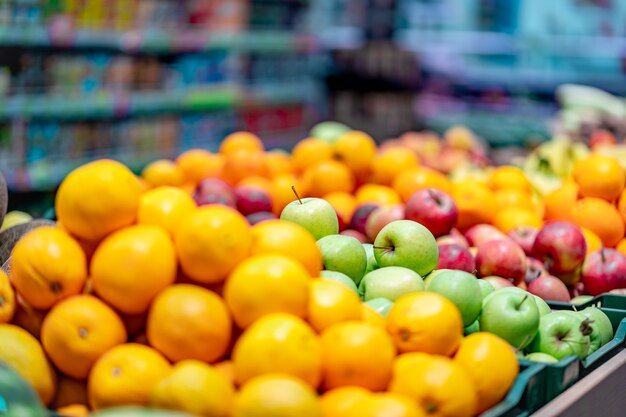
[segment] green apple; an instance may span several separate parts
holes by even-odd
[[[557,359],[552,356],[542,352],[535,352],[527,354],[527,355],[523,358],[530,361],[546,363],[557,363],[558,361]]]
[[[541,317],[538,331],[535,338],[527,349],[530,353],[535,352],[541,352],[549,354],[559,360],[570,355],[574,355],[584,358],[588,355],[590,343],[590,336],[592,329],[589,325],[589,320],[578,313],[567,311],[555,311]]]
[[[497,289],[492,293],[488,294],[483,300],[483,306],[494,294],[499,293],[505,292],[523,294],[527,294],[535,300],[540,316],[550,313],[551,309],[545,301],[539,297],[532,294],[520,288],[516,287],[506,287]]]
[[[336,281],[341,283],[345,285],[358,294],[358,289],[355,283],[351,278],[344,274],[340,272],[336,271],[325,270],[320,273],[321,278]]]
[[[409,220],[396,220],[383,227],[376,237],[374,244],[374,252],[377,263],[380,267],[397,266],[408,268],[423,276],[434,270],[438,262],[438,247],[435,239],[429,230],[419,223]]]
[[[468,326],[474,322],[478,317],[481,311],[483,297],[480,286],[476,277],[468,272],[457,270],[440,270],[430,281],[427,288],[428,292],[433,292],[442,295],[454,303],[460,311],[463,321],[463,326]]]
[[[422,279],[418,274],[411,270],[403,267],[392,266],[377,269],[365,275],[359,286],[359,292],[365,301],[381,297],[394,301],[403,295],[414,292],[420,291],[424,291],[424,284]]]
[[[538,330],[540,317],[537,305],[531,295],[521,290],[521,292],[498,290],[486,297],[483,306],[480,318],[480,330],[496,334],[506,340],[515,348],[521,350],[531,342]]]
[[[589,295],[580,295],[576,297],[575,297],[570,300],[570,303],[576,305],[582,304],[593,299],[593,296]]]
[[[613,339],[614,334],[612,324],[609,318],[603,311],[598,308],[594,307],[589,307],[579,312],[581,314],[587,318],[592,321],[592,326],[594,329],[594,333],[596,333],[596,329],[599,336],[599,344],[598,348],[604,345]]]
[[[302,198],[291,202],[285,206],[280,216],[280,220],[287,220],[299,224],[309,231],[314,237],[317,240],[329,235],[334,235],[339,233],[339,226],[336,212],[332,205],[325,200],[320,198]]]
[[[440,269],[438,270],[434,270],[425,276],[423,278],[425,288],[427,291],[430,284],[430,283],[437,275],[443,271],[452,271],[448,269]]]
[[[359,284],[364,275],[366,266],[366,255],[361,243],[354,237],[336,234],[323,237],[316,242],[322,254],[323,265],[325,270],[335,271],[343,273],[353,280],[355,284]]]
[[[367,259],[367,264],[365,274],[366,274],[378,268],[378,267],[375,256],[374,255],[374,251],[373,244],[367,243],[362,244],[362,245],[365,250]]]
[[[394,304],[391,300],[381,297],[376,298],[372,299],[364,302],[371,307],[384,317],[386,317],[390,309]]]
[[[317,124],[312,128],[309,134],[309,137],[317,138],[325,141],[330,143],[334,143],[339,137],[351,130],[350,127],[338,122],[332,121],[326,121]]]
[[[542,316],[551,313],[552,311],[548,304],[540,297],[533,294],[532,294],[534,298],[538,308],[540,316]]]
[[[464,328],[464,335],[468,335],[479,332],[480,330],[480,325],[478,320],[475,320],[474,322]]]
[[[487,295],[488,295],[494,292],[496,290],[495,289],[491,283],[482,279],[478,279],[477,281],[480,287],[481,292],[483,300]]]

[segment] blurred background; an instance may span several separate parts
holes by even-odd
[[[113,157],[139,171],[148,161],[176,155],[195,146],[216,151],[220,140],[231,131],[246,130],[259,134],[268,148],[289,148],[317,122],[331,119],[368,132],[379,141],[413,130],[442,131],[458,123],[470,128],[494,149],[513,153],[529,149],[562,130],[582,136],[600,126],[622,139],[626,133],[626,110],[621,95],[626,95],[626,0],[73,0],[0,0],[0,169],[7,178],[14,205],[32,196],[53,191],[65,174],[82,163],[100,157]],[[571,84],[600,88],[564,88]]]

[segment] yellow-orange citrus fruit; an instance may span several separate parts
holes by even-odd
[[[58,414],[67,417],[82,417],[90,415],[88,407],[82,404],[74,404],[60,407],[56,410]]]
[[[418,407],[412,399],[402,394],[385,392],[386,393],[377,393],[369,396],[358,403],[351,411],[354,416],[369,417],[391,416],[396,417],[424,417],[427,415],[423,409]]]
[[[357,320],[361,320],[362,316],[362,304],[361,300],[355,292],[341,283],[329,280],[316,279],[311,282],[311,291],[308,304],[307,319],[312,326],[316,331],[320,332],[334,324],[345,321]]]
[[[367,304],[362,302],[362,321],[373,326],[380,328],[384,330],[386,329],[386,318],[379,313],[374,309]]]
[[[224,138],[220,145],[219,152],[224,155],[228,155],[242,151],[263,152],[264,148],[262,141],[257,136],[249,132],[242,131],[236,132],[230,134]]]
[[[571,211],[572,221],[579,226],[587,228],[597,235],[607,247],[614,247],[624,236],[625,229],[624,222],[617,209],[611,204],[604,200],[597,198],[583,198],[574,204]]]
[[[621,253],[625,255],[626,255],[626,238],[625,238],[621,240],[620,241],[616,246],[616,250]]]
[[[280,175],[293,173],[295,170],[293,162],[291,157],[288,153],[281,151],[271,151],[266,153],[266,162],[268,166],[270,177],[273,178]]]
[[[446,176],[435,170],[425,167],[418,167],[399,173],[392,182],[392,187],[396,190],[404,201],[408,201],[415,192],[425,188],[434,188],[439,189],[447,193],[450,193],[452,186],[450,181]]]
[[[494,192],[494,196],[496,200],[498,208],[501,210],[511,207],[516,207],[523,208],[529,210],[533,210],[535,206],[530,195],[526,192],[518,189],[512,188],[506,188],[504,189],[500,189]]]
[[[624,191],[623,191],[619,198],[617,206],[621,216],[622,216],[622,218],[626,223],[626,190]]]
[[[315,138],[307,138],[298,142],[293,149],[292,154],[294,166],[301,172],[310,166],[322,161],[331,160],[334,152],[333,147],[331,144],[323,140]]]
[[[0,323],[7,323],[11,321],[15,312],[16,306],[15,294],[12,288],[8,277],[4,271],[0,270]]]
[[[228,155],[226,157],[222,177],[228,183],[234,186],[244,179],[252,176],[269,177],[269,171],[265,153],[242,150]]]
[[[343,386],[326,391],[320,398],[323,417],[340,417],[353,415],[356,417],[356,414],[351,413],[357,405],[373,394],[364,388],[357,386]]]
[[[359,177],[369,173],[372,162],[376,155],[376,143],[372,137],[365,133],[360,131],[349,131],[338,138],[334,144],[334,150],[335,158],[341,161]]]
[[[376,184],[365,184],[357,189],[355,196],[357,204],[372,203],[380,205],[389,205],[400,204],[402,201],[398,193],[392,188],[387,186]]]
[[[294,186],[301,197],[305,197],[309,194],[301,180],[292,174],[281,174],[272,179],[272,183],[274,188],[273,201],[273,213],[279,216],[285,206],[296,199],[291,187]]]
[[[581,230],[585,239],[587,247],[587,254],[594,252],[602,248],[602,241],[598,235],[592,231],[584,227],[580,227]]]
[[[571,220],[571,209],[578,198],[579,187],[572,179],[566,179],[561,186],[544,197],[545,211],[545,220]]]
[[[512,189],[516,189],[526,193],[531,192],[531,185],[523,171],[519,168],[512,166],[500,166],[491,173],[489,180],[489,185],[493,190]]]
[[[312,197],[320,197],[333,192],[346,192],[351,193],[355,186],[355,179],[354,175],[346,165],[340,162],[332,160],[328,160],[309,166],[304,172],[302,178],[305,188]]]
[[[517,227],[525,226],[529,226],[540,229],[543,223],[541,219],[536,214],[534,211],[525,208],[517,207],[511,207],[498,211],[492,221],[494,226],[506,234]]]
[[[162,159],[150,163],[142,170],[142,177],[151,187],[164,186],[181,186],[185,181],[184,171],[174,162],[166,159]]]
[[[624,170],[617,160],[611,157],[598,154],[592,154],[577,161],[574,166],[573,175],[574,179],[579,186],[580,194],[584,197],[592,197],[612,201],[618,198],[623,191],[626,181],[626,176]]]
[[[379,153],[372,162],[371,182],[386,185],[391,185],[396,176],[405,171],[418,167],[419,163],[417,156],[414,152],[407,148],[390,148]]]
[[[221,176],[225,160],[223,155],[217,155],[203,149],[191,149],[180,154],[176,159],[176,163],[183,172],[186,182],[196,185],[202,180],[206,178],[217,177]]]
[[[141,196],[137,219],[138,224],[150,224],[160,226],[167,231],[173,236],[180,222],[191,214],[196,208],[196,204],[191,196],[178,188],[166,186],[162,187],[158,187],[146,192]]]
[[[490,223],[497,213],[497,204],[496,199],[492,191],[487,187],[478,182],[470,180],[464,180],[454,184],[451,194],[458,208],[458,216],[457,227],[462,231],[466,230],[475,225],[483,223]]]
[[[338,214],[343,220],[347,224],[349,223],[356,208],[358,204],[355,197],[351,193],[343,192],[334,192],[323,196],[323,199],[330,203],[335,209]]]

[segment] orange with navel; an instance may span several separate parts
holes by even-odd
[[[295,168],[300,172],[304,171],[307,168],[321,161],[332,160],[334,151],[332,144],[320,139],[314,138],[307,138],[298,142],[292,150],[292,158]]]
[[[404,202],[408,201],[415,192],[425,188],[434,188],[439,189],[447,193],[449,193],[452,187],[450,180],[446,176],[435,170],[425,167],[417,167],[403,172],[396,176],[392,183],[392,187],[396,190]]]
[[[305,188],[310,196],[315,197],[320,197],[335,192],[344,192],[351,193],[354,189],[356,180],[352,171],[344,164],[340,162],[332,160],[327,160],[310,166],[304,170],[302,180]]]
[[[166,159],[162,159],[149,163],[142,171],[142,177],[144,181],[152,187],[165,186],[181,186],[185,181],[184,171],[174,162]]]
[[[13,317],[15,312],[16,306],[15,294],[12,288],[8,277],[4,271],[0,270],[0,323],[9,323]]]
[[[371,182],[386,185],[391,185],[394,179],[401,173],[419,166],[419,161],[415,153],[407,148],[396,147],[390,148],[379,153],[372,162],[372,172],[370,178]]]
[[[615,206],[602,199],[596,198],[583,198],[574,204],[571,211],[572,221],[579,226],[587,228],[597,235],[607,247],[613,247],[624,237],[625,229],[624,221]]]
[[[372,203],[380,205],[391,205],[400,204],[402,201],[399,194],[392,188],[387,186],[376,184],[364,184],[358,188],[355,194],[357,205],[368,203]]]
[[[221,177],[225,160],[224,155],[215,154],[203,149],[191,149],[180,154],[176,159],[176,163],[183,172],[186,182],[195,186],[202,180],[206,178]]]
[[[626,182],[626,176],[624,170],[617,160],[609,156],[597,154],[592,154],[577,161],[574,166],[573,175],[574,179],[579,186],[580,194],[584,197],[600,198],[609,201],[613,201],[618,198],[624,189]]]
[[[307,320],[317,332],[321,332],[332,325],[340,322],[361,320],[362,316],[362,301],[355,292],[343,284],[335,281],[320,279],[311,280],[310,288],[311,287],[307,313]]]
[[[167,231],[173,236],[180,222],[191,214],[197,207],[192,197],[187,193],[178,188],[166,186],[158,187],[146,192],[141,196],[137,219],[137,224],[148,224],[160,226]]]

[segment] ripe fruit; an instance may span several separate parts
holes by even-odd
[[[330,203],[336,211],[341,220],[347,225],[348,225],[357,206],[356,199],[352,194],[345,192],[336,192],[323,196],[323,199]]]
[[[478,413],[482,412],[490,408],[503,399],[513,384],[519,372],[519,365],[514,351],[508,343],[502,339],[489,333],[479,332],[465,337],[454,357],[454,361],[465,369],[477,392],[478,400]]]
[[[360,386],[373,391],[381,391],[385,389],[391,377],[392,365],[396,352],[395,348],[391,339],[382,329],[362,322],[343,322],[331,326],[324,331],[321,336],[322,356],[322,384],[325,389],[330,389],[342,386]]]
[[[87,264],[85,255],[79,244],[71,236],[57,228],[51,227],[41,227],[32,230],[26,234],[18,241],[13,250],[10,262],[11,273],[10,278],[17,292],[33,307],[41,309],[47,309],[62,299],[80,293],[87,277]]]
[[[301,319],[292,315],[283,313],[274,313],[262,317],[251,325],[242,335],[235,345],[232,355],[237,383],[242,384],[259,375],[274,373],[284,373],[301,379],[312,387],[318,387],[321,377],[322,355],[320,341],[312,328]]]
[[[334,144],[334,150],[335,158],[341,161],[354,172],[357,177],[366,179],[365,175],[369,173],[371,164],[376,155],[376,144],[372,137],[365,133],[360,131],[349,131],[339,137]]]
[[[144,193],[141,197],[137,217],[137,223],[142,224],[148,224],[160,226],[174,236],[177,228],[181,221],[193,213],[196,209],[196,205],[192,197],[180,189],[173,187],[167,187],[158,187]]]
[[[161,380],[169,375],[171,371],[171,366],[163,356],[155,350],[149,347],[132,343],[117,346],[105,353],[95,364],[89,376],[88,387],[89,405],[96,410],[111,407],[128,405],[139,406],[145,406],[149,404],[150,396],[154,388]]]
[[[489,179],[489,185],[493,190],[514,189],[522,191],[527,193],[531,191],[531,186],[523,171],[519,168],[512,166],[500,166],[493,171]]]
[[[0,324],[6,323],[10,322],[14,315],[16,306],[15,299],[15,295],[10,283],[8,277],[4,271],[0,270]]]
[[[333,157],[333,146],[329,143],[317,138],[308,138],[298,142],[293,148],[292,153],[293,163],[297,170],[303,171],[310,166],[322,161],[331,160]]]
[[[497,213],[497,206],[494,194],[489,188],[475,181],[469,180],[456,182],[452,188],[451,195],[457,205],[458,211],[458,215],[457,226],[461,231],[465,231],[475,225],[483,223],[490,223]]]
[[[326,391],[320,398],[323,417],[331,417],[348,415],[354,408],[356,406],[370,396],[371,392],[359,386],[343,386]]]
[[[418,408],[414,401],[407,396],[401,394],[385,392],[371,395],[365,398],[356,405],[352,411],[355,416],[366,417],[395,416],[393,417],[421,417],[427,414],[420,408]]]
[[[426,292],[409,294],[398,299],[390,310],[387,317],[387,330],[391,336],[398,351],[402,353],[407,352],[423,352],[448,356],[456,350],[461,340],[463,332],[463,324],[460,312],[454,304],[441,295]]]
[[[157,226],[149,225],[137,225],[126,228],[114,233],[105,239],[98,247],[92,259],[91,266],[91,275],[95,291],[105,301],[124,313],[129,314],[139,314],[146,311],[154,297],[165,288],[174,282],[176,275],[176,251],[169,235],[165,230]]]
[[[552,221],[545,224],[536,236],[533,246],[533,256],[545,264],[550,272],[557,275],[571,272],[577,269],[582,263],[585,257],[586,251],[586,242],[583,234],[580,228],[570,222],[564,221]]]
[[[449,179],[444,175],[432,169],[424,167],[418,167],[402,172],[396,176],[392,183],[393,188],[397,191],[404,201],[407,202],[414,193],[425,188],[433,188],[438,189],[444,192],[449,193],[452,187]]]
[[[264,146],[262,142],[257,136],[252,133],[243,131],[239,131],[230,134],[225,137],[220,144],[219,153],[228,156],[228,155],[242,151],[257,152],[261,152],[264,150]]]
[[[500,189],[494,192],[494,194],[499,210],[502,210],[506,208],[515,207],[521,208],[529,210],[533,210],[534,206],[531,197],[527,192],[517,189]]]
[[[149,163],[142,171],[142,179],[147,182],[149,186],[153,187],[166,186],[181,186],[185,181],[184,172],[177,164],[172,161],[163,159]]]
[[[568,180],[566,179],[561,186],[544,197],[545,209],[545,219],[549,221],[554,220],[570,220],[571,216],[571,209],[578,197],[578,185],[572,180]]]
[[[229,276],[224,287],[224,298],[233,316],[235,323],[242,328],[246,328],[253,322],[266,314],[280,312],[289,313],[299,317],[305,317],[309,298],[309,285],[311,277],[300,263],[281,255],[264,254],[251,257],[241,263]]]
[[[526,255],[519,245],[509,238],[494,240],[488,241],[480,245],[476,257],[476,266],[481,277],[494,275],[510,279],[516,284],[522,282],[525,276],[527,267]]]
[[[200,208],[181,222],[175,236],[175,243],[183,271],[192,279],[201,283],[218,283],[224,280],[234,267],[249,255],[252,240],[250,228],[245,218],[234,210],[226,207],[214,205]]]
[[[263,152],[246,150],[238,150],[225,156],[225,164],[223,170],[222,178],[229,184],[234,186],[247,178],[254,176],[269,178],[269,169]]]
[[[294,416],[303,417],[322,417],[320,402],[315,391],[300,380],[289,375],[274,373],[259,376],[251,380],[242,387],[236,399],[232,417],[241,417]]]
[[[606,201],[596,198],[583,198],[575,203],[571,210],[572,221],[579,226],[587,228],[597,234],[603,242],[605,246],[612,247],[616,245],[624,236],[625,229],[624,226],[624,221],[615,207]]]
[[[176,162],[179,167],[183,172],[186,181],[194,185],[198,184],[202,179],[213,177],[221,177],[223,167],[225,161],[223,155],[217,155],[203,149],[191,149],[184,152],[177,157]]]
[[[392,205],[401,203],[400,195],[392,188],[387,186],[376,184],[364,184],[355,191],[355,196],[357,204],[372,203],[380,205]]]
[[[418,167],[419,163],[417,156],[411,150],[404,148],[390,148],[379,153],[372,162],[372,172],[370,177],[371,182],[386,185],[391,185],[396,176],[405,171]]]
[[[55,391],[56,377],[53,369],[50,365],[40,344],[33,336],[21,328],[13,325],[5,324],[0,324],[0,363],[5,363],[12,368],[30,384],[35,390],[44,404],[49,404],[53,398]]]
[[[231,332],[231,320],[226,306],[222,299],[213,292],[203,288],[187,284],[179,284],[170,287],[161,292],[154,300],[151,306],[147,323],[147,337],[151,346],[158,350],[171,361],[176,362],[186,359],[194,359],[206,362],[214,362],[223,356],[230,344]]]
[[[573,175],[574,179],[579,186],[580,194],[584,197],[592,197],[612,201],[619,197],[626,183],[626,178],[624,170],[618,162],[612,157],[597,154],[593,154],[577,161],[574,166]]]
[[[171,374],[158,382],[151,394],[150,405],[159,408],[180,411],[202,416],[226,417],[230,416],[234,401],[235,395],[234,389],[231,383],[213,367],[202,362],[193,360],[184,360],[173,366]]]
[[[355,292],[343,284],[329,280],[318,279],[311,281],[310,288],[311,286],[307,315],[307,320],[316,331],[320,332],[336,323],[352,320],[360,320],[362,316],[361,301]]]
[[[406,207],[406,219],[418,222],[425,226],[435,237],[439,237],[448,234],[456,224],[458,217],[458,209],[453,199],[447,194],[439,190],[431,188],[427,188],[414,193],[407,202]]]
[[[582,281],[587,292],[592,295],[597,295],[617,289],[626,288],[626,255],[612,249],[601,249],[589,255],[585,260],[582,267]]]
[[[61,184],[56,195],[55,209],[58,219],[72,234],[89,241],[98,241],[108,234],[118,229],[131,224],[135,221],[141,193],[141,186],[134,174],[126,167],[118,162],[111,160],[99,160],[84,165],[76,169],[66,176]]]
[[[88,295],[72,297],[57,304],[48,314],[43,322],[41,332],[41,341],[46,352],[56,367],[68,376],[78,379],[86,379],[94,363],[108,350],[127,341],[127,334],[123,322],[113,310],[97,298]]]
[[[274,178],[280,175],[294,173],[294,167],[291,156],[286,152],[282,150],[273,150],[266,153],[266,160],[270,173],[270,177]]]
[[[533,210],[519,207],[510,207],[499,211],[492,220],[493,225],[504,233],[508,233],[514,229],[519,227],[528,226],[536,228],[540,228],[542,225],[542,221]]]
[[[346,192],[350,193],[354,190],[355,184],[355,178],[353,172],[343,163],[333,160],[328,160],[317,163],[306,168],[303,174],[302,179],[305,188],[312,197],[321,197],[333,192]]]
[[[327,202],[320,198],[299,198],[286,205],[280,215],[280,219],[293,222],[303,227],[317,240],[329,235],[337,234],[339,230],[338,216],[334,208]]]

